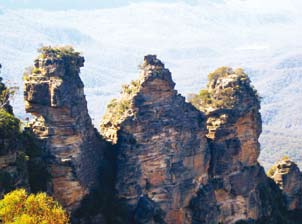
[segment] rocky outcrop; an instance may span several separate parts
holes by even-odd
[[[273,204],[280,193],[277,188],[266,176],[263,168],[256,162],[260,152],[260,146],[258,140],[261,130],[261,117],[259,112],[260,106],[259,98],[254,88],[250,85],[250,81],[247,75],[240,69],[234,71],[230,68],[226,67],[222,67],[209,75],[208,89],[200,91],[198,95],[193,96],[190,100],[197,108],[206,113],[208,134],[211,152],[211,160],[209,172],[209,184],[201,186],[199,194],[192,202],[192,209],[194,212],[194,220],[198,223],[235,223],[241,220],[257,220],[266,219],[274,213],[278,212],[277,204]],[[213,210],[205,207],[203,201],[207,201],[207,204],[212,204]]]
[[[105,146],[98,133],[93,126],[87,110],[87,104],[83,89],[84,86],[79,76],[80,68],[84,63],[84,58],[71,48],[67,47],[57,48],[45,47],[40,49],[40,56],[36,59],[33,67],[24,76],[25,91],[24,92],[26,111],[34,115],[36,117],[30,125],[30,128],[40,143],[46,155],[47,168],[50,175],[50,181],[47,183],[49,192],[70,211],[77,209],[84,198],[92,189],[97,187],[102,178],[99,173],[102,173],[101,167],[104,163],[104,156]]]
[[[29,124],[29,130],[35,137],[42,151],[40,156],[29,156],[39,164],[44,163],[49,177],[43,179],[45,188],[71,212],[74,223],[104,224],[102,223],[163,224],[260,223],[300,223],[297,212],[287,217],[286,210],[301,210],[301,174],[296,165],[288,161],[277,165],[272,175],[275,182],[265,174],[264,170],[257,161],[260,151],[258,139],[261,132],[260,100],[249,79],[242,69],[233,70],[227,67],[222,67],[209,75],[208,89],[190,97],[191,105],[175,90],[170,71],[153,55],[146,56],[142,65],[140,78],[123,87],[121,97],[110,102],[101,124],[100,129],[104,138],[112,143],[110,151],[91,123],[83,90],[83,84],[79,76],[80,69],[83,65],[85,59],[71,48],[57,48],[45,47],[40,50],[41,54],[35,61],[34,66],[24,75],[26,111],[32,113],[36,119]],[[30,182],[42,175],[30,173]],[[6,151],[16,155],[16,149]],[[34,166],[30,171],[37,170]]]
[[[302,208],[302,175],[297,165],[288,158],[287,159],[286,157],[276,163],[269,171],[269,175],[278,185],[282,191],[285,197],[287,209],[290,211],[297,210],[301,210]]]
[[[205,117],[191,105],[185,102],[184,98],[174,89],[175,84],[172,80],[170,71],[165,68],[163,63],[153,55],[148,55],[144,59],[140,78],[129,85],[123,87],[122,95],[120,99],[113,100],[109,105],[101,125],[102,133],[113,142],[117,141],[116,180],[115,189],[117,193],[116,198],[117,210],[121,211],[114,223],[178,223],[192,223],[191,212],[189,208],[190,200],[196,192],[200,184],[207,182],[210,156],[206,138]]]

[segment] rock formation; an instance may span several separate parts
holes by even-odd
[[[123,87],[122,95],[120,99],[113,100],[109,105],[101,126],[102,133],[114,142],[117,140],[116,181],[115,187],[117,194],[117,207],[121,211],[114,223],[173,223],[177,224],[184,223],[191,223],[191,212],[188,208],[191,199],[201,183],[207,182],[207,174],[210,156],[206,139],[205,116],[185,101],[184,97],[180,96],[174,88],[175,84],[172,80],[170,71],[165,68],[163,63],[153,55],[149,55],[144,58],[144,62],[141,67],[142,71],[140,79],[134,81],[129,85]]]
[[[286,203],[287,209],[291,211],[296,210],[301,210],[302,208],[302,175],[297,165],[293,162],[287,158],[286,157],[276,163],[269,171],[269,175],[276,183],[281,188],[286,200]]]
[[[192,209],[194,212],[194,219],[196,223],[234,223],[241,220],[254,220],[265,219],[271,216],[273,212],[277,212],[278,208],[275,208],[274,202],[279,194],[277,189],[266,176],[263,168],[256,162],[260,152],[260,146],[258,140],[261,130],[261,117],[259,112],[260,106],[259,98],[256,92],[250,84],[248,76],[240,69],[234,71],[230,68],[226,67],[222,67],[209,75],[208,90],[202,90],[198,95],[192,96],[190,100],[197,108],[206,113],[208,134],[211,152],[211,160],[209,172],[209,183],[201,187],[198,196],[192,200]],[[204,201],[212,205],[211,209],[204,205]]]
[[[29,164],[29,180],[32,191],[46,190],[62,203],[71,213],[73,223],[90,224],[198,224],[269,223],[273,224],[286,223],[300,223],[302,217],[287,217],[286,210],[296,211],[301,209],[301,173],[294,163],[287,161],[277,164],[272,173],[273,180],[267,176],[257,161],[260,151],[258,139],[261,132],[260,100],[249,79],[242,69],[233,70],[224,66],[210,74],[208,88],[191,97],[189,103],[175,90],[170,71],[153,55],[146,56],[142,65],[140,78],[123,87],[121,97],[113,100],[108,106],[100,128],[102,136],[111,143],[110,147],[100,136],[92,124],[87,109],[87,104],[83,90],[83,84],[79,76],[80,69],[83,65],[84,59],[79,53],[68,47],[59,48],[43,47],[32,68],[24,75],[25,91],[24,91],[26,111],[32,113],[35,117],[26,130],[32,133],[36,139],[27,138],[26,143],[31,150],[26,150],[30,157]],[[18,180],[24,180],[22,172],[16,172],[17,162],[22,150],[18,150],[17,135],[8,133],[5,125],[0,124],[0,194],[10,189],[3,189],[3,170]],[[37,167],[45,170],[46,174],[36,173]],[[18,121],[12,120],[9,126],[17,126]],[[31,152],[39,144],[39,153]],[[20,182],[14,182],[13,188],[18,187]],[[40,178],[41,185],[34,182]]]
[[[87,104],[83,90],[84,86],[79,76],[80,69],[83,65],[84,59],[79,53],[68,47],[56,48],[44,47],[40,49],[40,55],[35,61],[34,65],[24,76],[25,89],[24,93],[26,110],[35,116],[34,121],[29,125],[35,136],[40,140],[40,144],[47,156],[47,167],[51,177],[48,186],[48,191],[69,210],[73,211],[79,207],[81,202],[86,195],[102,181],[100,175],[100,169],[103,164],[105,147],[92,123],[87,110]]]

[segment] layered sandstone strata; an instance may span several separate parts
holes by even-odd
[[[92,188],[96,187],[100,179],[99,175],[101,163],[103,158],[104,146],[98,135],[97,131],[93,126],[87,110],[87,104],[83,89],[84,86],[79,76],[80,70],[84,63],[84,59],[79,53],[68,47],[57,48],[45,47],[40,50],[42,52],[35,61],[34,65],[24,76],[25,91],[24,92],[26,111],[34,115],[35,118],[30,125],[33,133],[40,141],[43,149],[47,156],[47,165],[50,176],[49,191],[67,208],[72,211],[79,207],[81,201],[89,192]]]
[[[191,97],[191,101],[197,108],[206,113],[207,119],[208,136],[211,150],[211,160],[209,172],[209,183],[201,187],[199,194],[192,202],[192,209],[194,212],[194,220],[198,223],[233,223],[243,220],[259,220],[269,218],[278,208],[274,204],[275,198],[279,196],[278,190],[265,174],[264,169],[256,162],[260,152],[260,146],[258,140],[261,130],[260,102],[257,93],[251,85],[248,76],[240,69],[234,71],[230,68],[226,67],[222,67],[209,75],[208,89],[202,91],[197,95]],[[205,201],[212,205],[212,209],[207,208],[203,203]]]
[[[169,70],[165,68],[163,63],[153,55],[149,55],[144,58],[144,62],[141,67],[142,71],[139,79],[124,87],[121,98],[114,100],[110,103],[101,126],[104,135],[113,141],[117,140],[116,148],[117,152],[116,170],[117,174],[115,187],[118,207],[124,213],[115,221],[119,223],[191,223],[191,212],[188,208],[191,200],[201,183],[207,182],[210,156],[206,138],[205,117],[191,105],[185,102],[184,98],[174,89],[175,84],[172,79]]]

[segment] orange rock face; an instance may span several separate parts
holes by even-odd
[[[122,122],[117,125],[121,128],[117,131],[117,170],[116,187],[118,203],[126,205],[127,215],[123,217],[124,221],[130,219],[129,223],[157,223],[161,220],[166,223],[184,224],[192,222],[189,207],[190,201],[201,183],[207,180],[207,172],[209,164],[209,154],[206,137],[205,120],[203,114],[198,111],[184,100],[174,89],[174,83],[171,78],[171,74],[155,56],[146,56],[139,81],[140,85],[136,93],[132,97],[124,93],[123,99],[129,97],[129,110],[124,112],[125,116]]]
[[[67,54],[64,49],[54,49],[49,48],[44,50],[35,62],[34,68],[28,73],[24,75],[25,90],[24,94],[25,98],[26,111],[31,113],[35,116],[35,120],[30,124],[32,131],[40,141],[43,149],[48,157],[47,164],[50,175],[49,192],[53,194],[59,202],[70,211],[76,210],[80,205],[82,200],[90,191],[90,190],[98,185],[100,164],[103,158],[104,146],[92,124],[87,109],[87,104],[83,90],[83,84],[79,76],[80,69],[83,65],[85,59],[73,50]]]
[[[301,172],[292,164],[281,164],[273,175],[276,183],[266,176],[264,170],[257,161],[260,151],[258,139],[261,132],[260,100],[247,75],[241,69],[234,70],[224,67],[209,75],[208,89],[202,91],[191,100],[194,106],[188,102],[175,90],[170,71],[153,55],[145,56],[140,78],[123,87],[121,97],[110,102],[100,128],[104,138],[113,144],[112,151],[106,150],[104,142],[93,127],[88,113],[82,83],[79,77],[79,72],[84,60],[78,53],[71,51],[66,55],[66,50],[46,50],[35,62],[35,66],[30,73],[25,75],[25,109],[37,118],[29,125],[45,152],[47,167],[50,173],[49,191],[72,213],[80,207],[84,213],[91,208],[93,215],[77,219],[75,223],[88,224],[120,223],[127,224],[205,224],[220,223],[231,224],[239,222],[258,223],[281,223],[285,220],[283,214],[283,197],[289,210],[301,209]],[[109,173],[105,168],[108,164],[114,167],[114,173]],[[107,182],[106,175],[111,182],[110,186]],[[103,205],[97,203],[104,198]],[[277,184],[283,189],[283,196]],[[109,156],[112,161],[106,161]]]
[[[246,74],[241,70],[234,71],[226,67],[222,67],[209,75],[208,89],[203,91],[201,95],[196,95],[192,102],[199,109],[207,114],[207,126],[208,132],[207,136],[210,140],[211,159],[209,173],[210,178],[207,184],[201,186],[198,196],[192,202],[193,218],[198,223],[233,223],[244,220],[257,220],[266,219],[271,216],[275,211],[272,204],[274,203],[274,193],[279,196],[278,189],[270,187],[270,181],[266,176],[263,168],[259,165],[257,161],[260,151],[260,146],[258,140],[261,130],[260,102],[256,92],[250,84],[250,81]],[[203,204],[203,201],[211,205],[211,209],[206,208]],[[265,198],[261,196],[265,191],[268,196]]]

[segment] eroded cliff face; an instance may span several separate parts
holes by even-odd
[[[302,210],[302,175],[297,165],[289,159],[288,158],[284,158],[276,163],[270,170],[269,173],[270,176],[282,190],[282,192],[285,197],[287,209],[290,211],[298,210]]]
[[[208,135],[211,151],[211,162],[209,172],[209,183],[201,187],[199,194],[192,202],[192,209],[196,223],[234,223],[241,220],[256,220],[265,219],[278,210],[274,202],[280,193],[271,181],[266,176],[263,168],[256,162],[260,152],[260,146],[258,140],[261,130],[261,117],[259,112],[260,106],[259,98],[256,92],[250,84],[249,78],[241,69],[233,71],[232,68],[222,67],[209,75],[208,89],[201,91],[198,95],[191,97],[191,101],[197,108],[206,113],[207,117],[207,123]],[[203,205],[203,201],[207,201],[215,208],[210,210]]]
[[[101,129],[104,135],[110,138],[113,142],[117,140],[116,181],[115,188],[117,193],[116,197],[118,210],[122,213],[117,215],[115,223],[192,223],[191,212],[189,208],[190,200],[196,192],[200,184],[207,182],[210,156],[206,139],[205,116],[185,101],[184,97],[180,96],[175,89],[169,70],[155,56],[151,55],[145,57],[140,78],[129,85],[124,87],[121,98],[112,101],[108,108],[101,125]]]
[[[80,69],[83,65],[85,59],[71,48],[55,48],[45,47],[40,50],[41,54],[35,61],[34,66],[24,76],[25,91],[24,92],[26,111],[34,115],[35,119],[31,122],[30,127],[36,138],[38,138],[46,156],[47,167],[50,174],[50,180],[48,184],[48,190],[68,210],[73,211],[79,207],[82,200],[94,187],[97,187],[100,180],[100,167],[104,158],[104,144],[101,140],[97,132],[94,128],[87,110],[87,104],[83,89],[83,84],[79,76]]]

